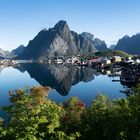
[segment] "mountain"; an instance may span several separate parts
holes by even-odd
[[[136,35],[131,36],[133,37],[125,36],[123,38],[119,40],[115,48],[113,49],[117,50],[121,50],[126,52],[130,54],[135,54],[133,55],[137,54],[136,55],[140,54],[140,34],[136,34]]]
[[[86,32],[84,32],[80,34],[85,38],[89,40],[94,40],[94,35],[90,33]]]
[[[10,58],[9,57],[10,52],[8,51],[6,51],[0,48],[0,59]]]
[[[75,32],[70,30],[68,25],[66,21],[61,20],[52,28],[47,29],[40,31],[34,39],[30,41],[26,48],[17,58],[18,59],[39,59],[44,60],[48,58],[65,55],[71,55],[84,54],[88,55],[86,54],[92,53],[96,51],[96,49],[92,41],[83,37],[82,35],[78,34]]]
[[[103,41],[97,38],[96,37],[93,41],[94,44],[96,49],[101,52],[106,51],[108,50],[107,46],[105,42],[106,41]]]
[[[4,50],[0,48],[0,56],[4,56],[5,55],[5,51]]]
[[[25,46],[24,45],[20,45],[19,47],[11,51],[11,55],[16,56],[20,55],[25,49]]]
[[[96,50],[101,52],[102,51],[107,51],[108,49],[106,44],[105,41],[103,41],[97,38],[94,38],[94,34],[93,36],[92,34],[87,32],[84,32],[80,34],[82,35],[82,36],[88,40],[91,40],[93,43],[96,49]]]
[[[115,45],[111,45],[109,48],[109,49],[114,50],[114,48],[117,46]]]

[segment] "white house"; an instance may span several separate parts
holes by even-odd
[[[140,63],[140,59],[137,58],[136,61],[136,63]]]

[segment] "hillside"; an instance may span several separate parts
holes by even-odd
[[[126,57],[131,56],[129,54],[122,51],[116,50],[108,50],[110,51],[100,52],[96,52],[95,55],[98,56],[103,56],[105,57],[116,56]]]

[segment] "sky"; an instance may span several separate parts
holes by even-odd
[[[126,35],[131,36],[140,32],[140,0],[0,0],[0,48],[7,50],[11,50],[17,48],[20,44],[27,45],[30,39],[31,41],[37,34],[41,30],[45,28],[50,28],[54,26],[59,20],[66,20],[70,28],[78,33],[87,32],[94,34],[94,36],[103,40],[109,45],[114,44],[121,38]]]

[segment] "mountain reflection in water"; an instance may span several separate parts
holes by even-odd
[[[82,81],[84,82],[88,82],[94,79],[95,74],[96,76],[100,74],[94,69],[86,67],[85,68],[72,66],[72,65],[67,66],[65,65],[59,65],[41,64],[22,64],[24,65],[16,66],[16,68],[22,72],[27,71],[31,77],[32,78],[33,78],[43,86],[48,86],[52,88],[52,89],[56,89],[57,92],[64,96],[64,95],[68,95],[69,92],[72,86],[77,84],[78,83]]]

